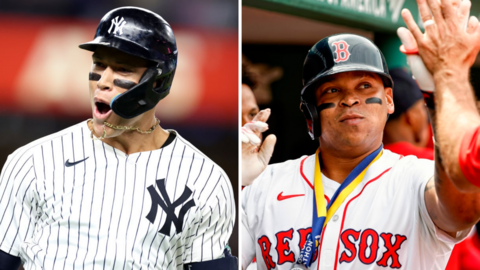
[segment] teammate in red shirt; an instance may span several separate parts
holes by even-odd
[[[477,223],[476,228],[476,232],[470,236],[462,242],[456,245],[452,252],[450,259],[447,265],[446,270],[475,270],[479,268],[480,264],[480,223]]]
[[[458,165],[466,178],[471,182],[480,187],[480,183],[478,179],[480,178],[480,125],[469,129],[464,135],[460,145],[460,149],[458,157]]]
[[[409,73],[400,68],[390,70],[390,74],[394,82],[393,97],[395,108],[394,113],[389,116],[387,123],[385,127],[383,140],[384,144],[384,148],[390,150],[395,153],[406,156],[413,155],[422,158],[433,160],[434,156],[433,148],[426,148],[430,135],[427,112],[425,108],[423,97],[417,84]]]

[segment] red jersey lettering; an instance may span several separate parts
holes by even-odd
[[[278,262],[276,262],[280,265],[285,263],[286,262],[295,262],[295,258],[293,253],[290,248],[290,244],[289,240],[292,240],[293,236],[293,229],[291,229],[287,231],[283,231],[276,233],[277,243],[276,249],[278,253]]]
[[[271,243],[267,236],[263,236],[258,239],[258,243],[260,247],[262,255],[263,258],[265,263],[268,270],[272,269],[276,267],[276,264],[274,263],[272,258],[269,253],[270,252],[271,244]]]
[[[378,248],[379,237],[376,231],[372,229],[367,229],[362,232],[362,233],[360,241],[359,250],[359,258],[362,263],[367,264],[372,264],[376,260]],[[372,239],[370,246],[369,247],[368,242],[367,243],[368,238]],[[369,255],[367,258],[367,248],[371,249],[370,250]]]
[[[353,261],[356,257],[357,253],[355,242],[359,239],[360,233],[360,231],[356,231],[352,229],[346,229],[341,235],[341,240],[344,245],[346,250],[347,250],[352,254],[349,256],[346,251],[343,251],[340,258],[339,263],[346,262],[348,263]],[[349,236],[352,236],[354,241],[350,241]]]
[[[299,246],[299,250],[302,250],[308,238],[308,236],[311,232],[311,228],[308,228],[304,229],[299,229],[297,230],[299,234],[300,238]],[[318,252],[315,252],[312,259],[312,262],[316,261],[318,254]]]
[[[383,255],[381,259],[377,262],[377,265],[385,267],[389,266],[388,265],[388,260],[391,256],[392,262],[390,266],[392,268],[400,268],[401,266],[400,262],[399,261],[399,255],[397,252],[400,248],[402,243],[407,239],[407,237],[402,235],[395,235],[395,243],[392,245],[391,241],[392,235],[391,233],[381,233],[380,235],[383,239],[385,243],[385,246],[387,250]]]

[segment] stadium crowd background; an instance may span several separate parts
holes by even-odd
[[[170,95],[158,104],[156,111],[163,128],[174,129],[223,168],[229,176],[235,191],[235,199],[238,203],[238,0],[171,1],[151,0],[1,0],[0,5],[0,116],[0,169],[4,164],[8,155],[18,148],[38,138],[58,131],[92,117],[88,89],[88,74],[91,63],[91,53],[78,48],[79,44],[89,41],[93,38],[98,23],[103,15],[113,8],[132,5],[149,9],[159,14],[171,24],[177,41],[179,59],[177,70]],[[233,255],[238,256],[238,230],[236,225],[230,243]]]

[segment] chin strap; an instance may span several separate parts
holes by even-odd
[[[136,131],[142,134],[149,134],[153,132],[160,123],[160,120],[155,117],[155,123],[150,129],[146,130],[142,130],[137,126],[117,126],[109,123],[105,121],[102,127],[103,127],[103,133],[101,137],[97,137],[93,129],[93,119],[89,119],[90,123],[91,121],[92,128],[90,128],[91,132],[91,138],[94,140],[101,140],[105,139],[106,135],[106,131],[105,126],[107,126],[113,129],[118,130],[127,130]]]

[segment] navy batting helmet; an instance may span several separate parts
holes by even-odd
[[[176,68],[178,52],[174,35],[170,26],[162,17],[148,10],[136,7],[121,7],[108,12],[101,20],[99,24],[93,41],[79,45],[80,48],[91,51],[95,51],[98,46],[102,46],[114,48],[131,55],[139,57],[155,63],[145,71],[138,84],[127,91],[115,97],[111,102],[111,107],[114,112],[121,117],[129,119],[139,115],[155,107],[158,102],[169,94]],[[155,82],[158,84],[153,88]]]
[[[361,36],[350,34],[337,34],[325,38],[316,43],[309,51],[305,60],[303,67],[303,88],[301,92],[301,110],[306,118],[310,137],[314,140],[318,138],[321,132],[320,125],[319,111],[316,105],[315,90],[322,84],[322,79],[328,76],[340,73],[354,71],[363,71],[376,73],[381,77],[385,87],[393,87],[393,82],[389,74],[386,62],[380,50],[368,39]]]

